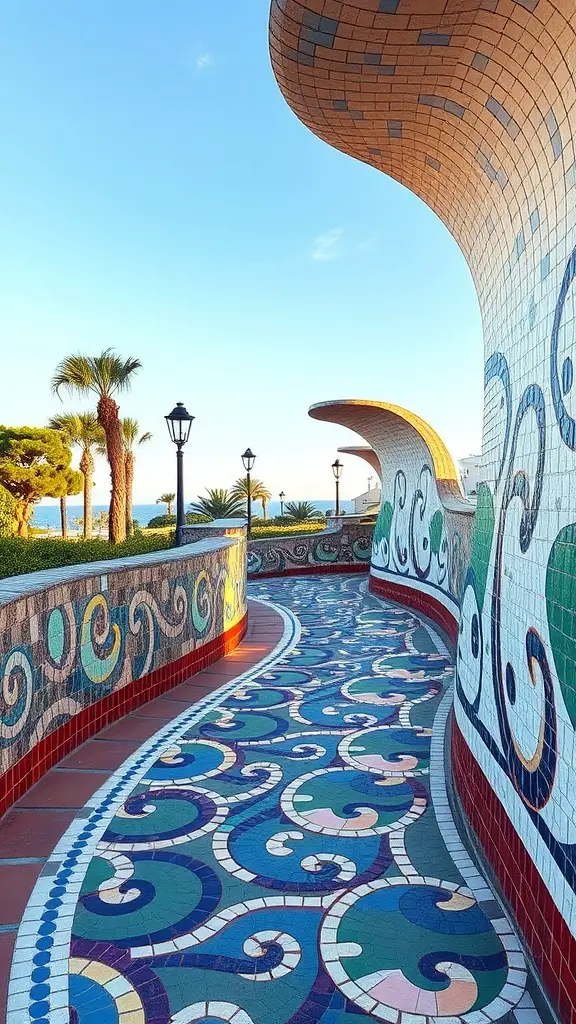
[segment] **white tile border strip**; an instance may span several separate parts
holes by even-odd
[[[446,782],[445,753],[448,723],[454,700],[453,677],[451,686],[447,686],[433,719],[430,758],[430,794],[440,832],[449,855],[481,908],[483,902],[497,902],[503,912],[500,919],[491,918],[493,926],[501,937],[506,950],[510,971],[526,978],[527,967],[520,940],[507,911],[481,871],[474,863],[462,841],[452,813],[448,797]],[[536,1008],[529,992],[525,991],[522,997],[515,1007],[503,1004],[502,1013],[510,1012],[519,1024],[542,1024],[542,1019]],[[438,652],[453,661],[453,656],[437,632],[414,611],[414,615],[426,630]],[[371,594],[379,603],[386,604],[387,600]],[[463,1019],[469,1020],[469,1015],[464,1015]]]

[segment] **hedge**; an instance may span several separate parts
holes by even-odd
[[[40,539],[0,538],[0,579],[45,569],[58,568],[62,566],[125,557],[173,547],[174,539],[173,534],[147,536],[139,534],[115,546],[106,540],[95,539],[88,541],[67,541],[60,539]]]
[[[255,540],[273,537],[294,536],[321,532],[326,529],[326,524],[323,519],[321,522],[316,521],[296,523],[290,526],[253,526],[251,532],[251,539]]]

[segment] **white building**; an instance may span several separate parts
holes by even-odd
[[[373,477],[368,477],[368,489],[357,497],[353,499],[354,509],[354,514],[363,514],[369,511],[378,511],[381,500],[381,488],[378,481],[375,486],[372,485]]]
[[[475,498],[477,495],[479,483],[482,481],[480,466],[481,457],[478,455],[470,455],[470,456],[460,459],[458,463],[462,486],[465,496]]]

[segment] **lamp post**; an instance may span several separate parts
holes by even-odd
[[[285,516],[284,515],[284,504],[285,494],[282,490],[279,495],[281,511],[281,517]]]
[[[256,457],[249,447],[248,447],[242,456],[243,465],[247,476],[247,520],[248,536],[250,536],[252,519],[252,506],[251,483],[250,474],[254,464]]]
[[[336,496],[336,508],[335,513],[337,517],[340,513],[340,501],[339,488],[340,480],[344,466],[337,458],[332,465],[332,470],[335,478]]]
[[[185,523],[183,477],[183,447],[188,440],[194,416],[189,414],[183,404],[179,401],[169,415],[165,416],[170,437],[177,447],[177,486],[176,509],[176,546],[180,546],[182,541],[182,529]]]

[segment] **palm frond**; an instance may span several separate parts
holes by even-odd
[[[149,441],[152,437],[151,432],[147,432],[138,437],[140,429],[138,421],[131,417],[124,417],[121,421],[123,444],[125,451],[132,451],[135,443],[141,444]]]
[[[66,357],[58,365],[51,381],[52,392],[59,395],[62,388],[84,394],[90,391],[95,393],[100,397],[111,397],[115,392],[127,390],[130,386],[132,376],[141,366],[140,360],[132,358],[123,359],[115,353],[111,347],[96,356],[85,356],[80,353]]]
[[[318,518],[321,518],[321,513],[309,502],[303,501],[297,502],[288,502],[285,506],[285,517],[296,522],[303,522]]]
[[[244,509],[242,501],[225,489],[219,488],[207,489],[207,497],[201,496],[197,503],[192,503],[190,507],[192,511],[208,516],[213,519],[239,517],[244,515]]]
[[[49,427],[60,431],[64,436],[68,444],[80,447],[87,450],[94,446],[104,443],[104,433],[94,412],[81,412],[79,413],[67,413],[57,414],[49,419]]]
[[[59,396],[62,388],[84,394],[89,391],[96,391],[91,358],[78,353],[66,357],[59,363],[51,380],[51,389],[53,393]]]
[[[271,498],[271,494],[262,481],[256,478],[250,478],[250,486],[248,486],[248,476],[238,478],[234,484],[231,492],[234,497],[241,498],[246,501],[249,493],[252,500],[268,502]]]

